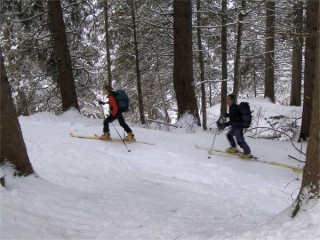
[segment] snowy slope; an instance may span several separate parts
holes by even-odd
[[[46,112],[27,117],[21,117],[20,120],[29,155],[34,168],[40,177],[15,178],[10,176],[9,169],[3,169],[7,175],[7,189],[1,188],[1,239],[299,239],[316,239],[320,237],[319,226],[319,205],[314,206],[314,214],[303,213],[299,219],[293,222],[287,216],[300,185],[301,175],[287,169],[270,165],[218,156],[208,159],[206,151],[196,149],[195,144],[210,147],[213,135],[199,131],[194,134],[188,134],[182,129],[164,132],[140,128],[133,128],[136,137],[140,140],[154,143],[157,145],[128,144],[132,152],[128,153],[122,144],[91,140],[76,139],[69,136],[70,132],[88,134],[101,133],[102,125],[101,120],[84,119],[74,111],[70,111],[59,117]],[[289,142],[247,139],[255,155],[262,159],[277,161],[292,165],[298,166],[298,162],[288,159],[287,155],[295,153]],[[228,146],[224,135],[218,135],[215,148],[223,150]],[[116,137],[116,132],[111,128],[112,135]]]

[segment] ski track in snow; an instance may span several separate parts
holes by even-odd
[[[212,159],[208,159],[206,151],[196,149],[195,144],[210,147],[213,136],[209,133],[200,132],[193,134],[188,134],[179,129],[172,132],[164,132],[139,128],[132,128],[138,140],[154,142],[155,146],[136,144],[127,144],[132,151],[129,154],[121,143],[115,143],[71,138],[68,132],[77,132],[83,135],[91,135],[101,132],[102,120],[84,119],[74,112],[70,111],[59,117],[46,112],[27,117],[21,117],[20,120],[29,155],[34,168],[40,177],[14,178],[7,174],[7,189],[1,188],[1,239],[231,239],[242,236],[248,239],[261,239],[255,231],[262,228],[266,233],[271,230],[266,228],[276,215],[291,205],[301,181],[296,181],[297,174],[288,169],[254,162],[232,159],[213,155]],[[258,158],[281,161],[293,165],[298,164],[286,157],[294,151],[288,142],[280,142],[248,139],[249,144]],[[224,135],[218,135],[215,146],[216,149],[224,149],[228,145]],[[116,132],[111,128],[111,133],[116,137]]]

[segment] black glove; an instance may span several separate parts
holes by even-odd
[[[111,116],[111,114],[106,118],[108,122],[113,122],[111,121],[115,119]]]
[[[216,123],[219,130],[221,131],[221,130],[225,129],[226,125],[225,127],[225,124],[218,121]]]
[[[100,100],[97,102],[101,105],[105,105],[105,102],[104,102]]]

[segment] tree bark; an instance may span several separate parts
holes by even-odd
[[[212,107],[213,106],[212,99],[212,87],[210,82],[209,85],[209,106]]]
[[[108,85],[112,86],[112,76],[111,65],[110,48],[109,28],[109,19],[108,10],[109,12],[108,0],[105,0],[104,3],[104,9],[105,27],[105,38],[106,44],[107,62],[107,67],[108,81]]]
[[[275,35],[275,1],[271,1],[267,0],[265,4],[266,10],[266,31],[265,38],[266,36],[265,49],[265,68],[264,72],[265,76],[265,92],[264,96],[270,98],[271,102],[275,102],[275,96],[274,85],[275,81],[274,70],[274,63],[275,65],[274,57]]]
[[[253,76],[254,90],[254,96],[256,99],[257,95],[257,70],[256,63],[253,63]]]
[[[136,71],[137,79],[137,84],[138,100],[140,119],[141,123],[144,124],[146,123],[145,119],[144,110],[143,98],[141,80],[141,75],[140,68],[139,55],[138,44],[137,40],[136,23],[135,17],[134,0],[131,0],[131,11],[133,27],[134,46],[135,54]]]
[[[304,92],[303,109],[302,120],[301,133],[301,137],[305,139],[309,137],[310,128],[311,122],[312,100],[313,96],[312,92],[313,88],[313,83],[315,75],[316,61],[316,54],[317,54],[316,50],[317,38],[314,36],[317,31],[317,10],[319,5],[319,1],[307,1],[307,14],[305,35],[306,35],[305,57],[304,80]]]
[[[310,137],[307,149],[306,161],[303,174],[302,184],[299,195],[298,195],[295,209],[294,210],[292,216],[295,217],[301,208],[311,200],[316,198],[319,202],[320,196],[320,34],[319,29],[317,33],[313,38],[315,39],[317,47],[315,50],[317,54],[316,69],[314,77],[312,105],[312,114],[310,132]],[[314,16],[308,16],[316,20],[316,24],[318,21],[318,30],[320,27],[320,7],[318,3],[317,11],[308,12],[308,14],[312,14]]]
[[[201,32],[201,28],[198,27],[197,30],[197,37],[199,54],[200,74],[200,81],[202,82],[201,87],[201,92],[202,112],[202,126],[204,130],[207,130],[207,123],[206,104],[206,96],[205,83],[202,83],[205,81],[204,76],[204,64],[203,60],[202,43]],[[201,15],[200,10],[201,4],[201,0],[197,0],[197,26],[201,26]]]
[[[200,127],[200,120],[193,82],[193,62],[192,39],[192,15],[191,0],[174,0],[173,4],[174,8],[174,66],[173,73],[174,89],[176,94],[178,110],[178,116],[179,120],[185,113],[192,114],[195,118]]]
[[[167,123],[170,123],[171,121],[168,111],[169,110],[166,103],[165,98],[165,93],[163,89],[160,73],[159,58],[159,56],[155,50],[156,60],[156,68],[158,81],[160,93],[162,102],[163,102],[163,110],[165,114],[165,120],[163,120]]]
[[[221,42],[222,62],[222,80],[223,80],[227,80],[228,76],[227,63],[227,16],[227,0],[222,0],[222,4],[221,23],[222,27],[221,30]],[[227,83],[226,81],[222,81],[221,84],[221,107],[220,112],[221,116],[224,116],[227,112],[227,106],[226,102],[227,96]]]
[[[304,2],[300,1],[294,4],[294,10],[295,14],[294,18],[295,34],[293,38],[293,42],[292,63],[292,75],[291,90],[291,94],[290,105],[293,106],[300,106],[301,104],[301,92],[302,70],[302,57],[303,39],[302,35],[303,23],[303,3]]]
[[[1,164],[8,162],[12,164],[16,169],[20,175],[24,175],[26,176],[34,173],[31,163],[30,163],[20,126],[17,114],[16,108],[15,108],[9,83],[4,63],[4,59],[2,55],[1,45],[0,48],[0,64],[1,86],[1,117],[0,115],[1,123]]]
[[[53,39],[54,45],[54,54],[57,62],[58,68],[58,84],[60,88],[62,104],[63,111],[67,111],[69,108],[74,107],[79,110],[79,108],[72,69],[72,63],[67,41],[67,37],[63,18],[63,14],[60,0],[56,0],[54,1],[48,0],[49,13],[50,21],[50,28]]]
[[[246,0],[242,0],[241,5],[241,10],[239,14],[239,19],[237,33],[237,42],[235,58],[234,67],[234,81],[233,94],[235,95],[236,99],[238,98],[240,82],[241,78],[240,73],[240,65],[241,57],[240,59],[241,53],[242,37],[243,27],[243,23],[242,23],[244,19],[244,13],[246,6]]]
[[[28,106],[28,104],[25,93],[20,88],[16,91],[18,91],[17,98],[16,96],[17,110],[17,115],[20,116],[20,115],[27,116],[29,115]]]

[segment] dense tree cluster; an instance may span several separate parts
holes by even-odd
[[[143,1],[139,0],[61,0],[61,6],[72,64],[72,69],[80,111],[87,116],[96,116],[100,113],[95,104],[96,96],[103,84],[109,82],[116,88],[124,88],[131,98],[131,112],[128,116],[133,121],[146,121],[142,119],[156,119],[168,122],[179,112],[173,78],[174,50],[174,16],[173,1],[169,0],[162,1],[154,0]],[[192,81],[204,128],[206,128],[206,108],[225,98],[226,93],[233,92],[240,97],[269,97],[272,101],[300,106],[303,82],[304,45],[307,7],[305,1],[292,0],[276,2],[262,0],[258,1],[214,1],[204,0],[202,1],[191,1],[192,15],[193,68]],[[9,77],[19,114],[26,115],[41,111],[52,111],[59,113],[64,109],[59,81],[59,71],[60,61],[55,54],[53,29],[48,1],[23,1],[19,0],[9,1],[3,0],[1,4],[1,38]],[[291,96],[286,92],[292,86]],[[225,112],[225,105],[220,111]]]

